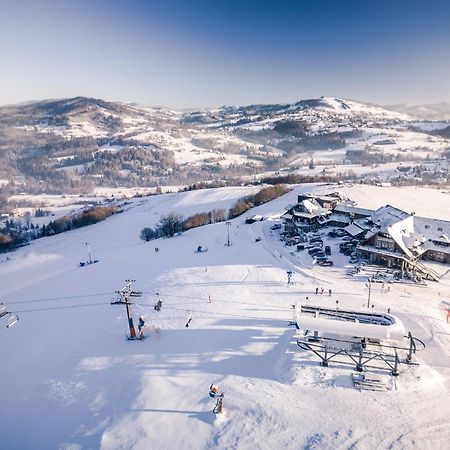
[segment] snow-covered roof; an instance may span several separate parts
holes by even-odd
[[[388,205],[380,208],[371,214],[370,219],[379,229],[380,232],[386,232],[388,228],[394,224],[411,216],[410,214],[397,208]]]
[[[339,213],[356,214],[360,215],[369,216],[374,213],[374,210],[363,208],[362,208],[347,204],[340,204],[335,207],[334,210],[335,211]]]
[[[450,255],[450,246],[446,246],[438,245],[431,241],[428,241],[423,244],[422,249],[423,247],[423,252],[430,250],[443,253],[448,254]]]
[[[357,236],[365,231],[364,229],[353,223],[344,228],[344,229],[349,235],[353,236]]]

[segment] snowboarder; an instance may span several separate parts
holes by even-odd
[[[143,329],[145,325],[145,321],[143,316],[141,315],[139,318],[138,323],[139,339],[144,339]]]
[[[186,311],[188,312],[188,317],[185,327],[188,328],[192,320],[192,313],[190,311]]]
[[[208,303],[212,303],[211,297],[209,294],[208,299]]]
[[[328,292],[330,297],[331,297],[332,293],[332,291],[330,288]]]
[[[155,252],[159,252],[159,248],[157,247],[155,247],[154,250]]]

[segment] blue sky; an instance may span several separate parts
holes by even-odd
[[[450,1],[383,0],[379,1],[313,0],[282,1],[162,0],[104,0],[42,0],[0,0],[0,104],[37,99],[82,95],[181,108],[271,102],[285,102],[326,95],[386,104],[403,103],[435,103],[450,100]]]

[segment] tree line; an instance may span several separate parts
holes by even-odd
[[[5,227],[0,232],[0,252],[9,251],[28,244],[32,240],[47,236],[51,236],[99,222],[120,211],[116,205],[111,205],[107,206],[97,206],[86,209],[72,216],[64,216],[41,226],[32,224],[28,220],[26,226],[8,219],[5,223]]]
[[[246,196],[240,199],[227,211],[223,208],[217,209],[207,212],[197,213],[186,218],[177,213],[173,212],[161,217],[160,220],[154,228],[146,227],[141,230],[140,238],[146,242],[163,237],[172,237],[176,234],[190,229],[209,224],[220,222],[237,217],[253,207],[263,204],[281,196],[289,191],[284,185],[275,185],[263,188],[255,194]]]

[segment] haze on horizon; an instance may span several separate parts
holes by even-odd
[[[381,104],[411,103],[422,104],[450,102],[450,2],[441,0],[429,2],[410,0],[364,2],[351,0],[339,2],[322,0],[272,2],[261,0],[233,1],[132,0],[81,0],[74,2],[63,0],[19,0],[12,2],[0,0],[0,62],[0,104],[83,95],[108,99],[181,108],[238,104],[285,102],[325,95],[348,98]]]

